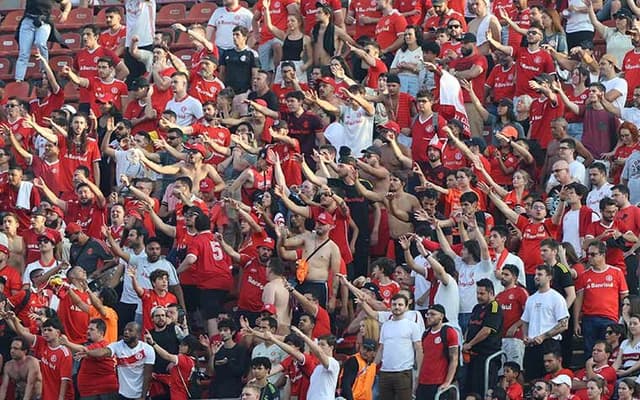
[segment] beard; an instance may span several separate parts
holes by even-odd
[[[461,47],[460,51],[463,57],[466,57],[472,54],[473,53],[473,49],[468,48],[464,47]]]

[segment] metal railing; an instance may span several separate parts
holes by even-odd
[[[501,350],[491,355],[487,358],[485,362],[484,373],[484,390],[483,394],[486,394],[489,388],[489,371],[491,362],[498,357],[505,356],[507,354],[503,351]]]
[[[453,389],[455,391],[455,395],[454,400],[459,400],[460,399],[460,395],[458,387],[454,384],[452,384],[448,386],[437,391],[435,395],[434,400],[440,400],[440,396],[445,393],[448,392]]]

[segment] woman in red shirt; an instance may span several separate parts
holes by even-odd
[[[612,166],[610,173],[613,185],[620,183],[620,178],[622,170],[627,159],[635,149],[637,149],[639,145],[639,132],[637,127],[633,123],[626,121],[619,126],[618,133],[618,141],[613,151],[608,153],[603,153],[604,158],[611,162]]]

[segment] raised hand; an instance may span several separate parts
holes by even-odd
[[[410,247],[411,241],[406,235],[402,235],[398,240],[400,245],[403,250],[408,250]]]
[[[180,23],[176,23],[172,25],[171,24],[171,28],[178,31],[187,32],[187,28],[182,24]]]

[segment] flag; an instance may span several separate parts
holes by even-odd
[[[471,133],[468,119],[464,105],[462,89],[457,79],[452,75],[446,71],[442,70],[439,85],[440,91],[438,112],[447,120],[456,119],[463,123],[463,133],[466,137],[470,137]]]

